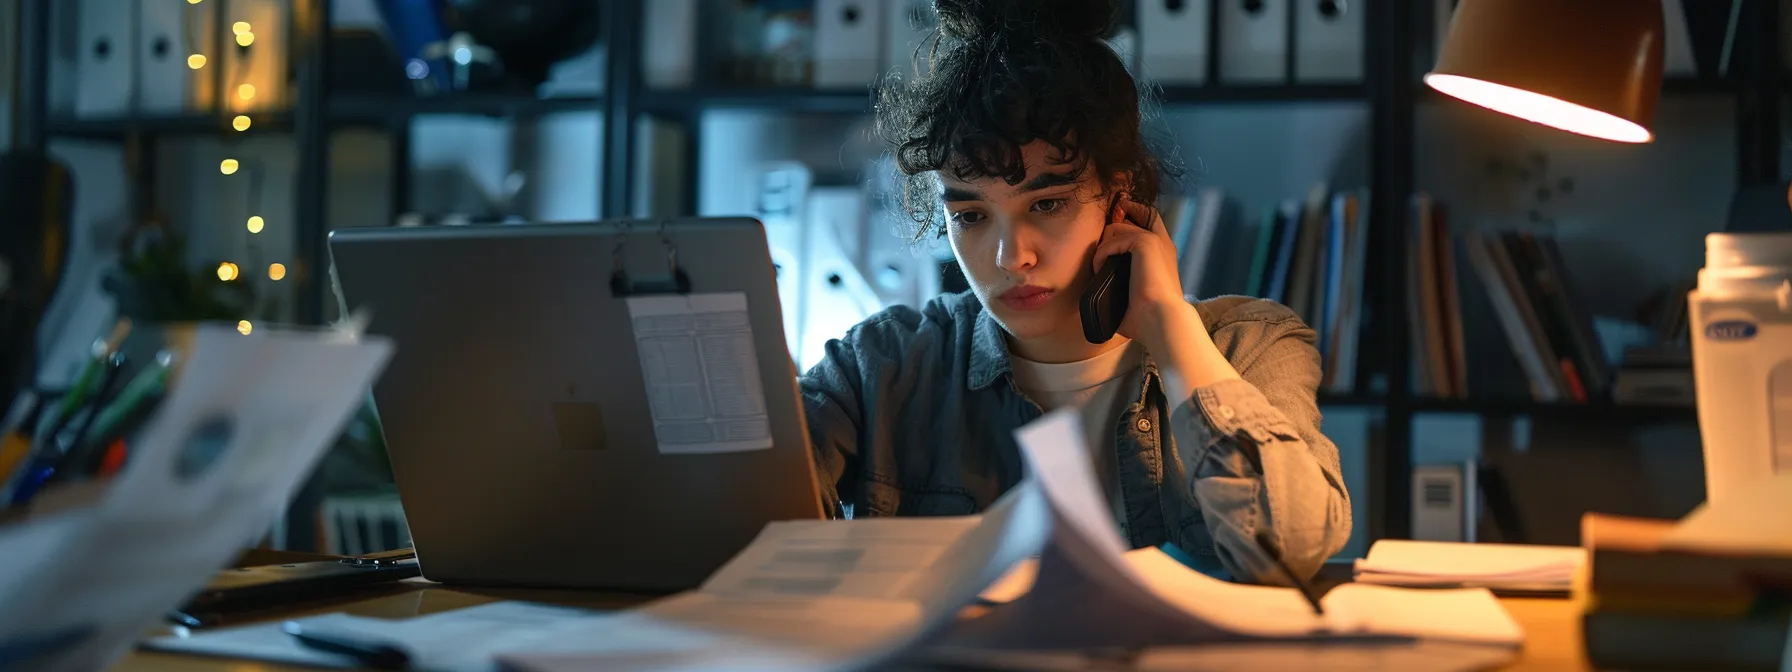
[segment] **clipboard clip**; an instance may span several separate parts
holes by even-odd
[[[657,234],[667,253],[668,277],[663,279],[640,281],[630,279],[623,266],[623,253],[627,239],[627,230],[633,227],[627,223],[623,224],[624,231],[618,234],[617,242],[613,250],[613,271],[610,283],[612,295],[619,298],[635,295],[662,294],[690,294],[691,282],[687,274],[678,264],[676,247],[666,234],[667,221],[661,218],[658,222]]]

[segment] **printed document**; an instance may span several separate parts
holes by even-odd
[[[769,449],[772,445],[769,419],[745,293],[744,292],[629,297],[627,303],[660,453],[721,453]]]
[[[128,462],[92,505],[0,527],[0,552],[10,573],[0,583],[0,669],[104,669],[233,558],[263,536],[367,395],[366,391],[391,355],[391,343],[370,337],[344,338],[332,333],[259,329],[248,337],[228,325],[206,325],[197,329],[181,374],[134,444]]]
[[[1025,479],[981,516],[775,522],[699,589],[614,616],[587,619],[579,629],[565,630],[548,645],[564,650],[519,652],[498,658],[505,669],[550,672],[596,669],[715,670],[818,670],[861,669],[887,662],[947,626],[989,585],[1046,543],[1048,514],[1034,481]]]

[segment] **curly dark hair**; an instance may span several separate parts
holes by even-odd
[[[909,82],[892,75],[881,82],[876,105],[876,132],[891,145],[902,186],[900,202],[914,225],[913,241],[941,233],[937,184],[928,171],[949,170],[956,178],[1000,177],[1013,186],[1027,177],[1021,147],[1039,139],[1048,142],[1061,163],[1095,170],[1105,192],[1116,174],[1130,174],[1132,200],[1149,204],[1157,200],[1163,180],[1179,174],[1165,152],[1152,152],[1143,131],[1144,110],[1154,109],[1153,90],[1140,87],[1104,38],[1112,33],[1119,13],[1117,0],[934,0],[939,29],[915,54],[932,68],[927,74]]]

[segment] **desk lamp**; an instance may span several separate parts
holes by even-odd
[[[1583,0],[1459,0],[1434,69],[1424,77],[1425,83],[1439,92],[1502,113],[1577,134],[1625,143],[1652,142],[1651,126],[1661,86],[1665,39],[1663,10],[1658,0],[1620,0],[1612,3]]]

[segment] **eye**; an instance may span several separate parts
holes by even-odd
[[[965,210],[951,213],[950,217],[953,223],[963,226],[967,226],[974,225],[984,220],[984,213],[974,210]]]
[[[1052,198],[1050,199],[1043,199],[1033,204],[1032,208],[1034,212],[1047,213],[1053,213],[1063,210],[1066,204],[1066,199],[1060,198]]]

